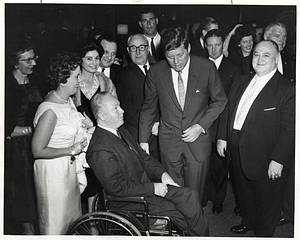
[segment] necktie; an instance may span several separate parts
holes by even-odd
[[[178,72],[178,92],[179,102],[183,111],[184,108],[185,98],[185,90],[183,80],[181,76],[181,72]]]
[[[236,124],[242,126],[243,123],[251,106],[253,102],[253,97],[256,90],[257,84],[257,78],[256,76],[254,80],[253,78],[253,83],[249,83],[252,85],[248,87],[243,103],[242,101],[241,104],[240,102],[241,106],[238,113],[237,112],[236,120]]]
[[[148,71],[146,63],[143,67],[144,69],[145,75],[147,75]]]
[[[151,48],[152,56],[153,56],[155,60],[157,60],[156,49],[154,43],[154,38],[151,38]]]

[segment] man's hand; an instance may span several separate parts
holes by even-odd
[[[225,155],[227,147],[227,141],[219,139],[217,141],[217,151],[221,157],[225,157]]]
[[[270,179],[275,180],[281,177],[283,166],[283,165],[273,160],[272,159],[269,165],[268,174],[268,175]]]
[[[147,154],[150,155],[149,150],[149,144],[147,143],[140,143],[141,148],[145,151],[146,151]]]
[[[166,195],[168,191],[168,187],[167,186],[165,183],[154,183],[154,191],[155,195],[163,197],[165,197],[165,195]]]
[[[195,124],[183,131],[184,135],[183,133],[181,141],[182,139],[185,142],[193,142],[199,137],[202,132],[204,132],[204,130],[199,124]]]
[[[151,133],[156,136],[158,135],[158,132],[159,122],[155,122],[152,128],[152,129]]]
[[[164,172],[161,177],[162,184],[163,183],[169,185],[174,185],[172,186],[181,187],[176,183],[175,183],[173,179],[171,177],[167,172]]]

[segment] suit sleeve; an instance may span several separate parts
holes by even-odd
[[[149,141],[151,134],[151,130],[155,120],[155,116],[157,115],[158,99],[158,95],[154,78],[154,68],[150,68],[150,70],[147,75],[145,85],[145,100],[144,100],[140,114],[139,125],[139,142],[149,142]]]
[[[290,89],[287,90],[287,95],[283,99],[283,104],[281,108],[280,117],[280,131],[279,136],[270,155],[271,159],[285,166],[289,164],[290,159],[294,159],[295,147],[295,87],[293,84]]]
[[[128,122],[130,122],[131,125],[136,127],[137,128],[138,128],[139,110],[136,106],[136,104],[132,95],[133,88],[132,87],[132,83],[130,79],[130,74],[128,74],[125,70],[119,77],[117,84],[117,91],[121,106],[123,108],[125,117]]]
[[[210,128],[213,123],[219,116],[224,109],[227,102],[227,97],[222,83],[218,72],[214,64],[215,63],[210,62],[209,69],[210,67],[209,73],[208,86],[210,98],[210,102],[208,107],[205,113],[198,123],[202,128],[206,131]]]
[[[109,149],[102,149],[96,151],[90,152],[88,158],[88,162],[98,180],[99,180],[102,186],[109,195],[122,197],[127,196],[154,196],[154,184],[150,182],[146,182],[142,183],[134,180],[127,177],[123,174],[117,158]],[[101,162],[98,160],[101,159]]]

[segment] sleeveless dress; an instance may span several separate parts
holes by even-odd
[[[36,159],[34,165],[34,178],[36,189],[37,200],[39,221],[39,225],[41,234],[54,235],[58,235],[65,234],[71,224],[82,214],[81,209],[81,203],[79,185],[76,173],[76,164],[71,164],[71,156],[64,156],[59,158],[47,159]],[[81,119],[71,98],[69,98],[69,104],[59,104],[51,102],[43,102],[39,107],[36,113],[34,121],[34,126],[36,126],[39,119],[44,112],[50,109],[54,111],[57,117],[57,122],[54,130],[48,145],[49,147],[58,148],[65,148],[70,147],[74,144],[76,136],[82,125]]]

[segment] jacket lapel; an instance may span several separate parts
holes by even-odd
[[[188,106],[189,100],[190,102],[191,97],[195,91],[196,87],[196,83],[199,76],[199,71],[193,66],[194,62],[193,60],[194,60],[192,56],[190,58],[189,74],[188,77],[188,81],[186,94],[185,99],[185,106]]]
[[[244,124],[246,124],[256,113],[258,111],[262,108],[264,102],[270,98],[270,96],[274,96],[278,77],[278,72],[275,73],[275,74],[264,87],[258,95],[250,108],[245,120]]]
[[[164,75],[162,80],[164,83],[167,91],[170,96],[170,97],[176,106],[181,110],[182,110],[176,95],[174,88],[172,77],[171,69],[167,64],[164,70]]]

